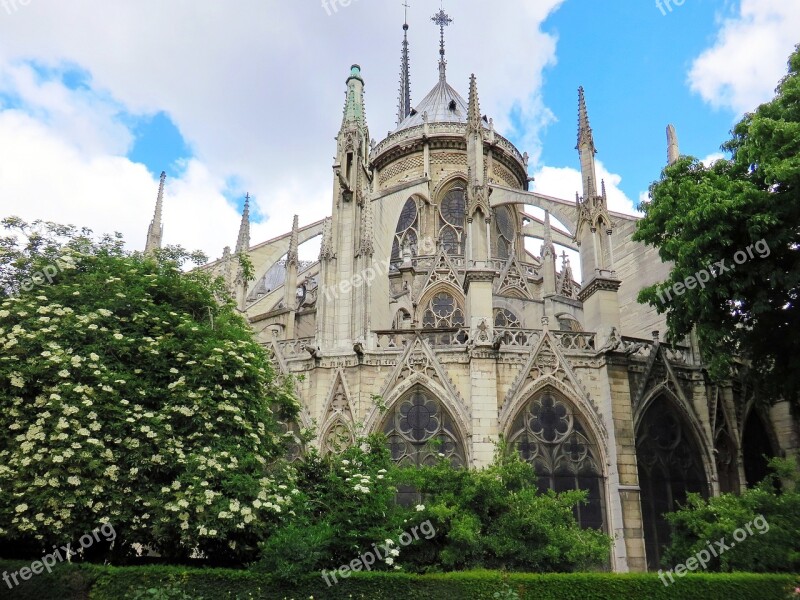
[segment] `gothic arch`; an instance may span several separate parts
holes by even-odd
[[[453,413],[448,407],[442,396],[431,390],[429,386],[419,383],[412,383],[396,395],[394,401],[389,405],[376,431],[387,435],[387,443],[394,461],[403,466],[419,466],[435,464],[443,456],[449,459],[454,466],[468,466],[468,440]]]
[[[641,496],[642,518],[648,567],[652,570],[658,568],[663,548],[669,543],[671,532],[664,515],[675,510],[686,501],[687,494],[693,492],[707,497],[711,490],[709,474],[715,472],[713,463],[707,453],[704,437],[697,434],[688,415],[677,396],[662,384],[646,400],[634,423],[637,464]]]
[[[710,474],[714,473],[713,462],[713,450],[705,433],[693,409],[675,391],[670,385],[671,381],[665,381],[651,389],[639,404],[634,415],[634,432],[638,432],[642,423],[644,416],[652,405],[660,398],[666,398],[676,412],[680,415],[683,424],[690,429],[702,462],[702,467],[706,476],[706,481],[710,481]]]
[[[539,490],[551,489],[558,492],[574,489],[587,490],[589,504],[574,507],[575,516],[583,527],[608,530],[608,506],[607,479],[608,471],[603,444],[590,425],[591,420],[568,395],[550,384],[538,387],[527,395],[511,419],[504,425],[505,436],[511,446],[521,457],[532,465],[537,474]]]
[[[439,204],[439,202],[449,190],[459,184],[463,186],[466,191],[467,186],[468,174],[458,171],[449,174],[437,184],[432,193],[432,198],[436,200],[436,204]]]
[[[777,456],[775,449],[779,447],[776,443],[767,415],[763,415],[752,401],[743,414],[741,437],[741,453],[746,485],[750,488],[769,474],[767,463],[763,456]]]

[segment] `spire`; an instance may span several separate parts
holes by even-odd
[[[362,127],[366,125],[364,102],[364,81],[361,75],[360,66],[356,64],[351,66],[350,75],[346,81],[347,85],[346,98],[343,120],[343,125],[347,123],[352,123]]]
[[[431,20],[440,27],[440,48],[439,73],[440,81],[446,81],[446,76],[445,44],[444,37],[444,28],[452,23],[453,20],[446,14],[442,8],[439,12],[434,15]]]
[[[592,152],[597,153],[594,144],[592,130],[590,125],[585,101],[584,90],[582,86],[578,89],[579,97],[579,107],[578,130],[578,139],[576,149],[580,149],[585,145],[591,148]]]
[[[236,254],[247,251],[250,246],[250,232],[249,209],[249,202],[250,198],[249,193],[245,196],[245,201],[236,247]]]
[[[294,215],[289,247],[286,262],[287,266],[292,265],[297,265],[299,259],[298,255],[299,241],[299,222],[298,215]]]
[[[594,143],[592,130],[589,121],[586,105],[583,86],[578,88],[578,102],[579,106],[578,115],[578,129],[577,144],[576,148],[579,152],[583,185],[584,199],[587,200],[597,196],[597,190],[595,170],[595,159],[596,149]]]
[[[476,77],[473,73],[470,78],[468,102],[468,119],[467,123],[468,127],[468,131],[475,131],[479,132],[482,131],[481,117]]]
[[[406,18],[403,26],[404,34],[402,48],[399,97],[397,123],[398,125],[410,114],[411,110],[410,77],[410,70],[409,47],[407,33],[409,28],[407,20],[407,10],[409,6],[406,1],[403,5],[406,10]]]
[[[668,156],[668,165],[673,165],[680,157],[679,145],[675,127],[670,123],[667,128]]]
[[[163,228],[162,221],[163,199],[166,175],[162,170],[156,204],[153,219],[150,224],[148,230],[145,248],[145,253],[152,253],[156,250],[160,249],[162,244]]]

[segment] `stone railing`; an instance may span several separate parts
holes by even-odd
[[[542,330],[532,330],[517,328],[500,328],[496,327],[494,330],[495,335],[495,339],[500,341],[501,347],[514,348],[514,347],[525,348],[529,348],[535,346],[541,340]]]
[[[560,347],[565,350],[576,350],[583,351],[590,350],[594,351],[596,348],[596,334],[592,332],[553,331],[551,333],[559,343]]]
[[[391,331],[376,331],[376,347],[382,351],[402,350],[410,343],[412,343],[417,334],[427,343],[434,348],[451,348],[466,347],[469,341],[469,330],[463,327],[443,330]]]
[[[281,340],[276,342],[276,344],[284,357],[284,358],[299,357],[307,358],[311,355],[304,349],[305,346],[312,347],[314,346],[315,338],[311,337],[306,338],[301,338],[290,340]]]

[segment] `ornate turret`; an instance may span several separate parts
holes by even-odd
[[[145,247],[145,253],[151,254],[156,250],[160,249],[162,244],[163,230],[162,218],[163,200],[166,176],[166,173],[162,171],[160,181],[156,204],[153,219],[149,225]]]

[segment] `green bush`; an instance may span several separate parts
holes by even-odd
[[[495,600],[497,592],[501,598],[513,598],[513,593],[522,600],[616,600],[622,598],[657,600],[686,600],[700,598],[707,600],[776,600],[785,598],[794,587],[795,577],[790,575],[724,574],[690,574],[667,587],[653,574],[614,574],[610,573],[550,574],[505,573],[490,571],[471,571],[455,573],[422,575],[391,572],[357,573],[329,588],[319,575],[304,576],[292,583],[279,581],[256,572],[215,569],[192,569],[177,567],[105,567],[78,565],[64,565],[49,576],[39,576],[10,592],[0,587],[0,598],[27,600],[131,600],[143,591],[153,598],[188,598],[192,600],[306,600],[312,597],[317,600]],[[16,570],[25,565],[0,561],[0,570]],[[68,582],[81,581],[77,587]]]
[[[579,502],[585,501],[585,493],[581,491],[542,494],[537,491],[535,473],[532,466],[500,446],[494,464],[483,470],[453,469],[445,459],[435,466],[404,470],[398,477],[398,481],[414,486],[421,493],[425,507],[423,515],[431,520],[437,535],[429,542],[411,547],[402,565],[416,571],[455,570],[482,568],[535,572],[562,572],[603,569],[608,561],[611,538],[599,531],[581,528],[574,518],[573,507]]]
[[[715,552],[718,547],[715,542],[724,539],[728,548],[717,557],[712,556],[706,568],[710,571],[793,572],[800,570],[800,487],[795,459],[774,459],[769,463],[781,485],[776,487],[770,476],[758,485],[739,494],[726,494],[706,500],[696,495],[690,496],[687,506],[666,516],[672,527],[672,539],[663,559],[663,565],[679,565],[711,544]],[[750,525],[750,533],[739,542],[733,540],[733,532]]]

